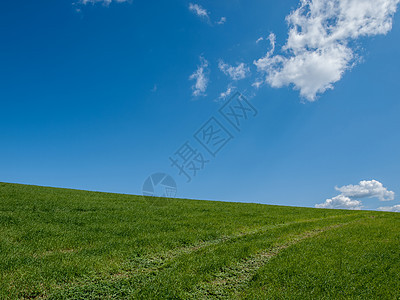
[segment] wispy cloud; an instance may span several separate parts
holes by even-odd
[[[256,40],[256,44],[258,44],[260,42],[265,40],[270,42],[271,48],[267,55],[271,56],[273,53],[275,49],[275,45],[276,37],[274,33],[270,33],[268,37],[267,38],[261,37]]]
[[[209,12],[201,6],[197,4],[190,3],[189,6],[189,10],[199,17],[204,19],[209,22],[210,21]]]
[[[289,25],[288,39],[282,49],[285,54],[281,55],[274,55],[270,52],[254,62],[258,70],[266,75],[265,82],[277,88],[287,85],[293,85],[295,89],[300,91],[300,95],[310,101],[314,101],[319,93],[323,93],[329,89],[333,89],[333,84],[341,79],[346,70],[352,68],[359,57],[348,43],[362,37],[388,33],[392,27],[392,19],[400,0],[301,0],[300,7],[289,14],[286,19]]]
[[[87,5],[93,5],[100,4],[103,6],[107,7],[112,3],[130,3],[133,1],[131,0],[79,0],[77,1],[72,3],[72,4],[74,8],[77,13],[82,13],[82,8]]]
[[[338,196],[328,199],[323,203],[315,205],[316,208],[325,208],[348,209],[352,209],[354,210],[363,208],[362,201],[358,199],[367,198],[377,198],[381,201],[390,201],[394,200],[395,194],[394,192],[389,190],[383,186],[383,184],[376,180],[371,180],[369,181],[362,181],[357,185],[348,185],[341,187],[335,187],[335,189],[341,193]]]
[[[218,66],[221,71],[226,75],[230,77],[231,79],[236,81],[239,80],[246,78],[250,71],[248,67],[243,63],[238,64],[236,67],[230,65],[223,62],[223,60],[220,60]]]
[[[200,64],[197,68],[197,69],[189,78],[189,80],[194,80],[195,82],[192,86],[192,91],[193,89],[192,95],[196,97],[201,96],[205,96],[209,80],[208,77],[208,62],[205,58],[201,56],[200,59]]]
[[[227,18],[225,17],[221,17],[221,19],[216,23],[219,25],[225,24],[227,20]]]
[[[221,17],[219,21],[212,22],[210,16],[210,12],[205,9],[205,8],[198,4],[190,3],[189,6],[189,10],[197,16],[204,20],[211,26],[214,24],[222,25],[226,23],[227,19],[226,17]]]
[[[218,100],[224,100],[232,94],[232,93],[235,89],[235,87],[230,84],[227,88],[226,91],[220,93]]]
[[[95,4],[97,3],[102,4],[106,6],[110,5],[112,2],[119,3],[130,2],[130,0],[81,0],[77,3],[85,5],[90,4]]]

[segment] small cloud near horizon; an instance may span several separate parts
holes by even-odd
[[[338,191],[342,193],[332,198],[326,200],[325,202],[315,205],[316,208],[343,209],[359,210],[363,208],[362,201],[359,199],[368,198],[377,198],[381,201],[393,201],[395,197],[395,193],[389,190],[383,186],[383,184],[376,180],[372,180],[368,181],[364,180],[357,185],[348,185],[341,187],[334,187]]]

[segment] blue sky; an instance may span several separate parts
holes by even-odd
[[[151,174],[161,172],[170,174],[178,185],[178,197],[286,205],[332,207],[398,210],[400,187],[399,131],[400,127],[400,103],[398,93],[400,73],[400,17],[395,12],[399,0],[344,0],[339,7],[328,6],[338,1],[314,0],[301,6],[299,1],[126,1],[36,1],[3,2],[0,12],[0,126],[0,181],[123,193],[141,194],[143,182]],[[194,136],[213,116],[232,137],[213,157]],[[187,141],[206,162],[196,173],[188,167],[191,183],[170,161]],[[241,120],[239,131],[218,110],[239,91],[255,109]]]

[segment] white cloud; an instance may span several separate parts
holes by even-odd
[[[203,19],[211,26],[214,24],[222,25],[226,23],[227,19],[226,17],[221,17],[219,21],[215,21],[211,22],[210,13],[204,8],[200,5],[198,4],[190,3],[189,6],[189,10],[193,13],[199,17]]]
[[[110,5],[113,2],[120,3],[129,2],[129,0],[80,0],[79,3],[84,5],[89,4],[93,4],[100,3],[106,6]]]
[[[266,74],[265,81],[273,87],[281,87],[287,85],[293,85],[295,89],[300,91],[300,95],[311,101],[315,100],[317,95],[333,88],[333,84],[341,79],[344,73],[353,66],[357,57],[349,43],[361,37],[388,33],[392,27],[392,19],[400,0],[300,0],[300,7],[289,14],[286,19],[289,25],[288,39],[283,48],[285,55],[275,55],[270,51],[263,57],[254,62],[258,70]]]
[[[260,88],[263,83],[263,81],[257,81],[253,83],[252,86],[256,88],[256,89]]]
[[[228,85],[227,90],[224,92],[220,93],[220,95],[218,99],[220,100],[224,100],[225,99],[230,95],[232,94],[232,93],[235,89],[236,88],[230,85]]]
[[[388,191],[381,182],[374,180],[369,181],[362,181],[357,185],[349,185],[341,187],[340,188],[336,187],[335,189],[345,196],[355,198],[370,198],[375,197],[382,201],[390,201],[394,200],[395,194],[393,191]]]
[[[358,200],[353,200],[350,198],[342,195],[338,195],[330,199],[328,199],[323,203],[315,205],[316,208],[321,208],[342,209],[348,209],[357,210],[362,208],[362,202]]]
[[[207,74],[208,72],[207,67],[208,69],[208,61],[202,57],[200,57],[201,64],[197,67],[197,69],[189,78],[189,80],[195,80],[195,82],[193,86],[192,87],[192,91],[193,89],[192,95],[196,97],[199,96],[203,96],[207,95],[205,94],[208,84],[209,79],[208,78]]]
[[[227,20],[227,18],[225,17],[221,17],[221,19],[216,23],[219,25],[225,24]]]
[[[231,77],[231,79],[236,81],[239,80],[246,78],[247,75],[250,71],[248,67],[243,63],[238,64],[237,68],[224,63],[221,59],[218,66],[221,71],[226,75],[230,77]]]
[[[256,42],[257,44],[262,41],[264,40],[269,41],[271,45],[271,50],[266,54],[270,56],[273,54],[273,53],[275,49],[275,45],[276,37],[274,33],[270,33],[268,37],[267,38],[261,37],[256,40]]]
[[[341,193],[339,195],[327,200],[323,203],[315,205],[316,208],[331,208],[354,209],[362,209],[362,202],[355,199],[370,198],[377,198],[381,201],[390,201],[394,200],[395,194],[393,191],[390,191],[386,188],[379,181],[375,180],[365,181],[365,180],[356,185],[348,185],[341,187],[335,187],[335,189]]]
[[[189,10],[198,16],[207,20],[208,21],[210,20],[208,11],[199,5],[197,4],[190,3],[189,6]]]
[[[400,205],[393,205],[395,206],[387,207],[380,207],[377,209],[381,211],[392,212],[400,212]]]

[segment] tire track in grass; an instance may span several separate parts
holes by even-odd
[[[188,294],[188,298],[203,299],[218,299],[235,298],[235,295],[245,287],[260,268],[267,264],[270,259],[277,255],[282,251],[291,246],[309,238],[312,238],[326,231],[345,226],[363,220],[361,219],[357,219],[346,223],[332,225],[305,232],[295,236],[292,236],[290,240],[282,244],[276,245],[266,251],[259,252],[255,255],[248,258],[239,263],[225,268],[219,273],[215,274],[215,279],[210,282],[204,282],[198,285],[192,293]]]
[[[237,239],[238,241],[242,238],[246,238],[250,236],[263,234],[275,229],[284,228],[292,225],[312,223],[325,220],[332,220],[345,218],[354,218],[359,219],[359,215],[365,215],[365,213],[349,214],[302,220],[264,226],[256,229],[243,231],[237,233],[229,236],[225,236],[212,240],[198,243],[189,247],[183,247],[155,255],[135,258],[121,266],[122,271],[104,276],[105,275],[92,276],[89,280],[85,279],[78,280],[67,285],[58,286],[54,292],[56,293],[49,297],[58,299],[57,294],[69,291],[73,293],[74,289],[81,289],[90,290],[97,287],[92,285],[103,284],[111,289],[114,284],[118,285],[119,282],[132,279],[145,283],[150,279],[157,277],[159,273],[166,268],[174,261],[185,255],[190,255],[208,247],[213,247]],[[256,258],[257,263],[266,259],[261,254],[261,258]],[[207,290],[201,289],[203,292]],[[229,271],[234,272],[233,269]],[[236,275],[231,277],[237,277]]]
[[[200,241],[194,245],[182,247],[160,253],[150,256],[137,257],[122,265],[122,270],[117,273],[111,274],[111,279],[116,280],[119,278],[127,278],[133,275],[147,274],[156,272],[163,268],[167,263],[183,255],[186,255],[195,252],[204,248],[213,246],[246,236],[254,235],[270,231],[268,230],[290,226],[295,224],[312,223],[324,220],[349,217],[350,215],[344,214],[346,215],[337,215],[326,217],[316,218],[269,225],[260,227],[256,229],[238,231],[240,232],[227,236],[222,236],[216,239],[205,241]],[[366,213],[360,212],[350,216],[358,216]]]
[[[350,215],[339,215],[303,220],[289,222],[269,225],[251,230],[243,230],[237,233],[227,236],[222,236],[216,239],[205,241],[201,241],[194,245],[182,247],[157,254],[156,255],[139,257],[133,259],[124,265],[128,272],[148,273],[156,271],[168,262],[179,257],[180,256],[192,253],[207,247],[213,246],[246,236],[254,235],[269,231],[269,230],[281,227],[285,227],[297,224],[312,223],[324,220],[349,217],[350,216],[354,217],[361,215],[365,215],[365,212],[361,212]],[[119,274],[112,274],[116,277],[120,274],[124,278],[128,274],[117,273]]]

